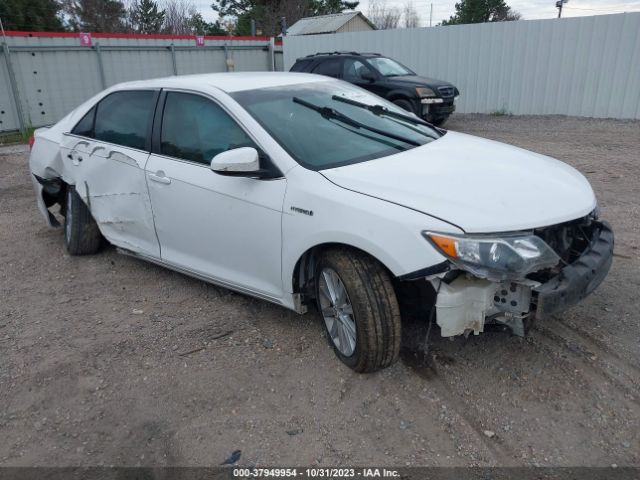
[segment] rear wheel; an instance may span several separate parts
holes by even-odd
[[[65,223],[64,230],[65,246],[70,255],[83,255],[96,253],[99,249],[102,238],[99,229],[88,208],[76,192],[75,187],[70,185],[67,189],[65,209]]]
[[[401,336],[401,321],[399,308],[389,273],[385,269],[380,263],[362,252],[346,249],[332,249],[324,253],[318,264],[316,282],[318,305],[324,320],[329,340],[338,358],[349,367],[358,372],[373,372],[384,368],[394,363],[398,359]]]

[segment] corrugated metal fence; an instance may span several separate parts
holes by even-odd
[[[78,34],[57,34],[51,37],[44,34],[27,34],[9,33],[0,53],[0,107],[0,132],[52,124],[85,100],[108,86],[125,81],[174,75],[212,72],[281,70],[283,66],[282,47],[274,45],[272,39],[256,37],[237,39],[222,39],[218,37],[205,37],[204,46],[197,46],[194,36],[177,36],[93,35],[92,46],[82,46]]]
[[[640,13],[621,14],[561,19],[523,21],[426,28],[305,36],[287,36],[284,40],[285,69],[289,69],[298,57],[318,52],[339,51],[378,52],[394,58],[423,75],[450,81],[460,89],[462,94],[458,101],[458,111],[470,113],[552,114],[633,119],[640,119]]]

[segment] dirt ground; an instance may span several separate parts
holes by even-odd
[[[434,338],[428,367],[415,367],[408,356],[386,371],[368,375],[354,374],[337,360],[325,341],[319,313],[298,315],[268,303],[231,292],[117,253],[111,247],[92,257],[70,257],[63,249],[62,230],[48,229],[36,208],[24,149],[2,150],[0,164],[0,466],[47,465],[217,465],[237,449],[242,451],[239,465],[332,465],[441,466],[500,465],[589,466],[640,465],[640,236],[640,123],[573,118],[457,115],[447,127],[527,148],[566,161],[586,175],[597,192],[603,216],[613,224],[617,243],[613,269],[601,287],[580,305],[551,320],[537,324],[525,339],[495,332],[456,341]]]

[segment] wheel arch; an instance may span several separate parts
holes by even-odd
[[[418,98],[414,95],[416,94],[412,95],[406,90],[391,90],[386,96],[387,100],[392,101],[400,99],[407,100],[415,104],[416,104]]]
[[[341,248],[353,250],[363,253],[368,256],[379,262],[392,278],[396,277],[392,268],[377,256],[368,250],[348,243],[340,242],[323,242],[310,247],[301,254],[296,262],[290,277],[292,290],[293,294],[302,294],[303,298],[310,299],[315,298],[315,267],[320,256],[325,251],[332,248]]]

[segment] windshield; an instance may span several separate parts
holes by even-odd
[[[319,170],[361,162],[391,155],[431,142],[442,135],[439,131],[428,126],[375,114],[361,107],[334,100],[333,96],[344,97],[367,105],[382,105],[390,111],[407,114],[404,110],[387,101],[349,84],[335,81],[318,82],[237,92],[232,95],[271,135],[297,162],[307,168]]]
[[[373,57],[367,59],[370,64],[382,75],[387,77],[390,76],[394,76],[415,75],[415,73],[410,70],[397,62],[391,59],[383,57]]]

